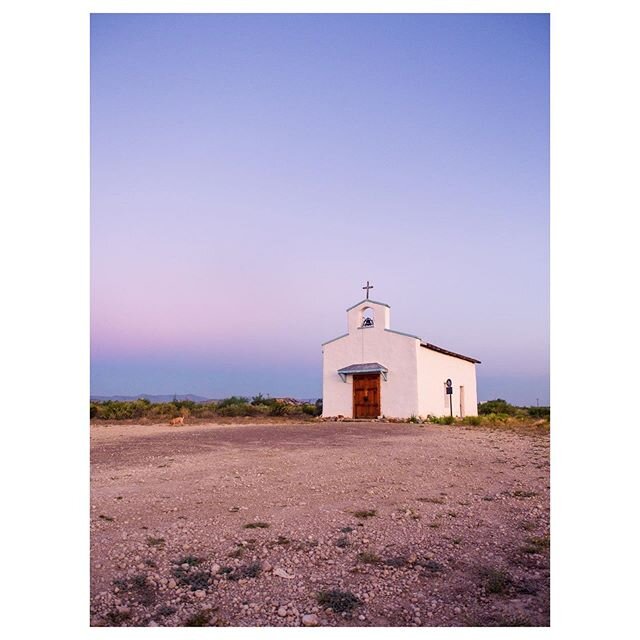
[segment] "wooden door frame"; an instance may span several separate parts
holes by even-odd
[[[377,394],[378,400],[377,404],[378,408],[378,412],[375,418],[378,418],[382,413],[382,402],[381,393],[382,387],[381,380],[382,376],[379,372],[377,373],[357,374],[353,374],[352,379],[352,417],[355,419],[361,419],[356,417],[356,393],[355,384],[356,378],[371,378],[375,377],[377,385]],[[369,417],[369,419],[374,419],[373,417]]]

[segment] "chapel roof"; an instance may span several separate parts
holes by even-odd
[[[346,310],[347,312],[364,303],[368,303],[375,304],[383,306],[390,308],[390,305],[377,301],[370,299],[364,299],[359,302],[353,305]]]
[[[481,361],[471,357],[463,355],[450,351],[429,343],[421,342],[420,346],[449,356],[454,357],[465,360],[471,362],[475,364],[481,364]]]

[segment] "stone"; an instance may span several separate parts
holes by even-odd
[[[319,621],[317,615],[313,614],[304,614],[302,617],[302,625],[308,627],[314,627],[319,625]]]
[[[287,579],[291,579],[295,576],[289,574],[283,569],[279,567],[273,570],[273,575],[279,577]]]
[[[269,572],[273,570],[273,567],[270,562],[269,562],[265,560],[262,564],[262,570],[265,572]]]
[[[206,592],[203,590],[196,590],[195,593],[195,597],[201,600],[205,598],[206,596]]]
[[[221,566],[217,563],[213,563],[211,566],[211,573],[214,574],[214,575],[219,573],[221,569]]]
[[[280,606],[277,611],[278,616],[281,617],[286,617],[287,613],[287,611],[286,607],[282,606]]]

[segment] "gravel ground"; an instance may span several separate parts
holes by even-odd
[[[549,436],[473,427],[376,423],[316,422],[297,425],[91,425],[91,626],[549,626]]]

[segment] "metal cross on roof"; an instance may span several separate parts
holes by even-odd
[[[373,285],[370,285],[368,279],[367,282],[366,286],[365,286],[361,288],[366,289],[366,299],[369,299],[369,289],[374,288]]]

